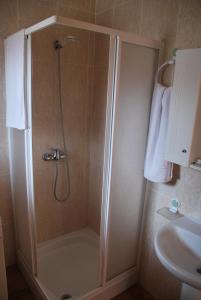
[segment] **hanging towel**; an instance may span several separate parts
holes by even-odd
[[[169,182],[172,178],[172,163],[165,160],[165,147],[167,130],[169,110],[170,101],[171,87],[166,87],[158,83],[156,83],[154,90],[152,102],[150,122],[149,129],[148,140],[146,153],[144,171],[144,177],[153,182],[158,182],[162,183]]]
[[[5,41],[5,67],[6,89],[6,126],[15,128],[23,130],[27,128],[26,116],[25,99],[24,73],[24,57],[25,51],[24,34],[24,30],[22,30],[8,37]]]

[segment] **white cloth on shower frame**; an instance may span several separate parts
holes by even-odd
[[[156,82],[155,86],[152,100],[151,113],[148,138],[144,170],[144,177],[153,182],[163,183],[168,182],[172,179],[172,163],[165,160],[165,156],[166,140],[168,121],[170,101],[171,91],[171,87],[166,87]]]
[[[6,39],[4,44],[5,48],[5,67],[6,89],[6,126],[23,130],[27,128],[27,120],[25,102],[25,86],[24,82],[25,76],[24,71],[25,73],[25,43],[24,30],[21,30],[14,34],[13,34]]]

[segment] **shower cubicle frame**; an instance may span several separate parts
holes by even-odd
[[[100,236],[100,280],[101,286],[92,291],[79,299],[85,300],[90,299],[110,299],[124,290],[137,281],[137,268],[134,267],[118,276],[108,282],[107,277],[108,237],[109,233],[110,205],[109,201],[110,195],[110,186],[113,140],[113,135],[115,116],[115,104],[118,97],[118,86],[120,74],[121,46],[122,42],[125,42],[154,49],[159,51],[159,62],[161,57],[163,43],[159,41],[147,38],[117,30],[85,22],[58,16],[52,16],[24,30],[27,41],[26,46],[26,81],[25,79],[27,105],[28,123],[28,129],[24,130],[25,146],[26,184],[28,212],[28,216],[31,250],[31,256],[32,264],[31,268],[26,265],[19,250],[17,249],[18,262],[22,270],[25,274],[36,294],[42,299],[47,299],[41,288],[36,276],[37,274],[36,235],[34,197],[33,166],[32,139],[32,94],[31,71],[31,37],[32,33],[36,32],[55,24],[67,26],[90,31],[106,34],[110,37],[109,58],[108,84],[107,97],[106,122],[104,152],[103,178],[102,195],[101,221]],[[11,170],[11,178],[12,176],[12,162],[10,158]],[[9,145],[11,145],[11,135],[9,135]],[[11,184],[12,186],[12,177]]]

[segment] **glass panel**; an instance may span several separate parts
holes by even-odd
[[[113,153],[110,202],[110,209],[108,263],[108,267],[107,276],[108,280],[136,265],[141,206],[144,194],[144,185],[143,170],[145,149],[152,91],[153,87],[153,81],[156,63],[157,53],[155,50],[127,43],[122,43],[121,61],[120,68],[119,95],[116,105],[115,123]]]
[[[100,285],[99,270],[99,245],[101,206],[102,180],[104,140],[107,93],[107,86],[109,51],[109,36],[78,29],[57,25],[33,34],[32,39],[32,85],[33,137],[33,153],[35,197],[37,240],[38,244],[37,251],[38,279],[42,283],[51,299],[59,299],[63,296],[77,298]]]

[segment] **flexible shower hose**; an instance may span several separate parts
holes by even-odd
[[[55,170],[54,189],[54,196],[56,200],[61,202],[65,201],[69,198],[70,194],[70,178],[69,165],[67,153],[67,148],[66,144],[64,127],[63,116],[63,106],[62,101],[61,82],[61,57],[60,52],[62,48],[63,47],[58,47],[60,48],[56,48],[57,55],[58,75],[58,89],[59,103],[60,121],[61,127],[61,131],[63,143],[64,152],[65,156],[64,161],[65,159],[65,167],[66,187],[66,192],[64,196],[65,197],[60,198],[57,194],[57,188],[58,184],[59,172],[58,161],[56,161],[55,166]]]

